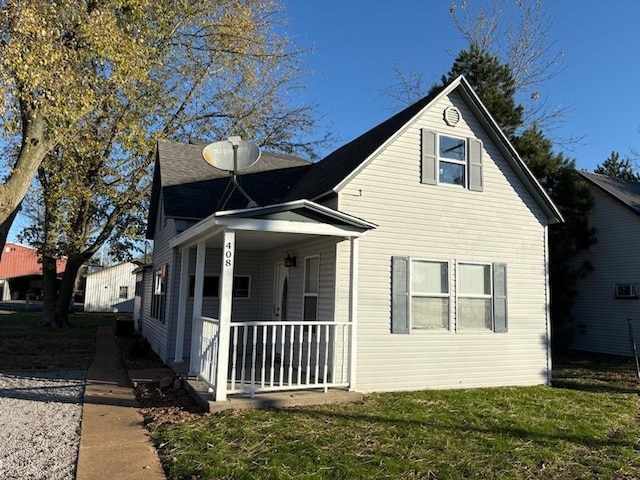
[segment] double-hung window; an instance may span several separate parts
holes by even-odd
[[[473,191],[483,191],[483,177],[482,142],[475,138],[463,138],[442,134],[423,128],[421,144],[421,183],[435,185],[443,184],[454,185]]]
[[[458,309],[457,322],[459,330],[492,330],[492,297],[491,264],[458,263]]]
[[[478,331],[507,332],[507,297],[506,264],[496,263],[457,262],[455,281],[451,279],[449,261],[444,261],[417,259],[395,255],[392,259],[392,310],[391,329],[392,333],[408,333],[421,330],[438,330],[455,332]]]
[[[458,185],[464,187],[466,186],[466,162],[467,156],[465,139],[458,138],[441,135],[439,137],[438,162],[438,182],[442,184],[447,184]]]
[[[449,312],[450,308],[449,297],[449,266],[448,262],[418,260],[412,260],[410,265],[411,287],[411,307],[410,312],[412,329],[449,330]]]
[[[164,265],[154,270],[153,283],[153,294],[151,300],[151,316],[159,321],[164,322],[166,286],[167,274],[167,265]]]

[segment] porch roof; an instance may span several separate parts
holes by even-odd
[[[334,209],[304,199],[290,202],[259,207],[222,211],[214,213],[178,235],[170,243],[171,248],[180,248],[189,247],[199,242],[208,240],[217,236],[228,229],[246,233],[238,236],[238,248],[253,250],[260,250],[281,244],[291,242],[291,235],[297,235],[301,238],[315,236],[357,237],[369,230],[376,228],[375,224]]]

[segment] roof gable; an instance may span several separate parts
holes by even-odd
[[[562,216],[542,187],[532,174],[465,78],[461,76],[447,85],[408,107],[332,153],[319,162],[310,167],[306,176],[291,189],[284,201],[302,198],[317,200],[327,195],[338,192],[384,148],[408,128],[442,97],[456,91],[471,110],[527,190],[542,209],[551,224],[563,221]]]

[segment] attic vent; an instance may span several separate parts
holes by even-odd
[[[637,298],[639,297],[638,293],[638,289],[636,284],[615,284],[615,298]]]
[[[460,112],[457,108],[453,107],[447,107],[444,111],[444,119],[447,125],[452,126],[456,126],[459,122],[461,118]]]

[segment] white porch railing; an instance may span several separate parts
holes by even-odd
[[[252,321],[248,322],[231,322],[227,384],[227,394],[248,393],[252,396],[259,392],[321,388],[326,392],[329,387],[349,387],[349,344],[351,336],[351,324],[347,322],[319,321]],[[194,322],[193,339],[190,366],[191,373],[195,373],[215,390],[216,369],[219,347],[219,320],[199,316]]]
[[[193,325],[189,372],[191,374],[195,374],[211,386],[215,386],[216,371],[219,346],[219,330],[220,322],[216,319],[202,316],[194,318]]]

